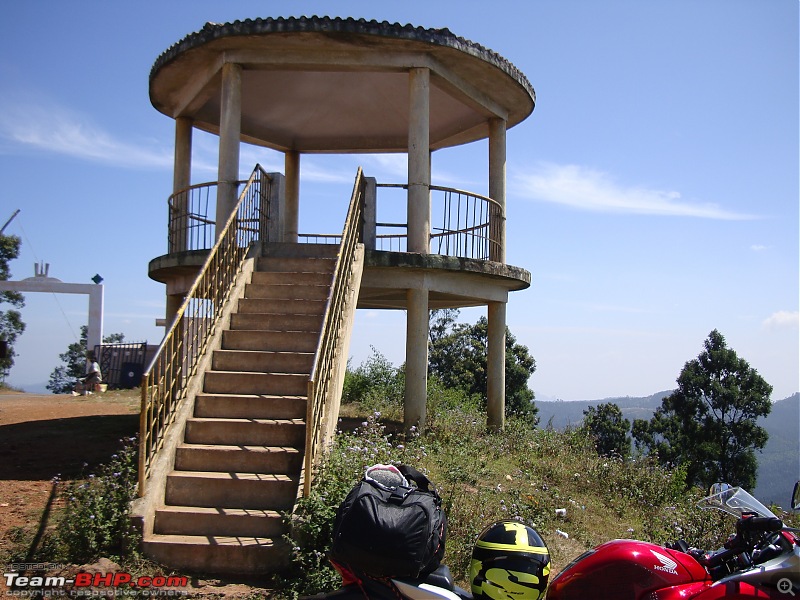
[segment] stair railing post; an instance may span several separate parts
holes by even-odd
[[[364,177],[364,184],[363,205],[362,218],[363,228],[360,236],[364,244],[366,250],[376,250],[377,228],[377,183],[375,177]]]

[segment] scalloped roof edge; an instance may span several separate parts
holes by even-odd
[[[275,33],[310,32],[331,33],[352,33],[366,35],[375,35],[424,42],[440,46],[449,47],[481,59],[504,71],[526,89],[535,103],[535,90],[527,78],[516,66],[493,50],[454,34],[447,28],[429,29],[385,21],[335,17],[303,17],[287,17],[246,19],[222,24],[207,22],[201,30],[189,34],[159,55],[150,71],[151,81],[157,71],[176,58],[182,53],[214,40],[226,37]]]

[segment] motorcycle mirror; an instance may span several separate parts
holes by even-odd
[[[791,505],[793,510],[800,510],[800,481],[796,481],[793,491]]]

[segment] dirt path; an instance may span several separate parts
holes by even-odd
[[[122,446],[121,439],[138,433],[140,401],[137,390],[109,392],[82,397],[67,395],[41,395],[0,392],[0,567],[6,568],[9,550],[20,545],[14,542],[19,531],[36,532],[53,490],[53,478],[57,476],[64,481],[78,478],[104,463]],[[182,591],[190,598],[247,598],[268,596],[267,589],[234,582],[190,578],[190,585]],[[6,591],[4,581],[0,578],[0,594]]]
[[[120,440],[136,433],[138,429],[138,399],[133,392],[109,392],[105,394],[78,397],[67,395],[0,394],[0,559],[11,546],[17,528],[29,529],[37,527],[52,490],[52,479],[57,476],[66,480],[72,479],[106,461],[121,445]]]

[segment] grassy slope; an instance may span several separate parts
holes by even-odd
[[[589,440],[579,433],[537,429],[510,419],[504,433],[492,434],[485,430],[485,414],[450,403],[429,403],[428,433],[424,436],[404,438],[387,434],[400,416],[398,407],[382,407],[382,416],[365,420],[355,433],[339,435],[329,462],[316,488],[319,502],[310,504],[310,526],[317,534],[315,550],[324,554],[324,544],[331,534],[323,524],[369,464],[391,461],[409,463],[426,472],[439,489],[448,513],[449,530],[445,560],[462,586],[466,584],[473,541],[484,526],[502,518],[518,518],[538,530],[550,549],[553,572],[558,572],[571,560],[590,547],[614,538],[635,538],[664,544],[682,537],[692,545],[705,548],[719,547],[733,528],[733,520],[719,522],[718,513],[695,509],[696,501],[704,495],[699,489],[686,494],[681,473],[666,471],[647,461],[625,462],[598,456]],[[303,562],[303,572],[317,572],[325,567],[324,557],[319,563]],[[566,508],[566,517],[556,516],[556,509]],[[348,405],[351,416],[359,414],[358,409]]]

